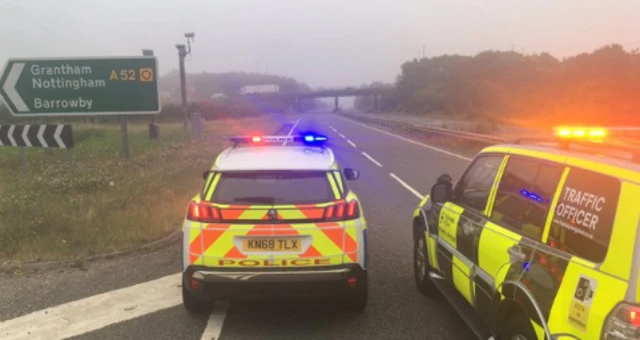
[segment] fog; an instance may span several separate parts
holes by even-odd
[[[314,87],[356,86],[374,81],[393,82],[400,70],[400,65],[409,59],[446,54],[472,55],[484,50],[514,50],[526,53],[549,52],[557,58],[590,51],[605,44],[619,43],[629,50],[640,46],[639,25],[636,18],[640,11],[640,1],[626,1],[566,0],[561,2],[541,1],[509,1],[343,0],[321,1],[285,0],[221,1],[112,0],[106,1],[82,0],[0,0],[0,63],[11,57],[106,56],[140,55],[142,49],[153,49],[159,60],[161,72],[165,73],[177,67],[176,43],[185,43],[184,32],[195,32],[192,54],[187,64],[188,72],[204,72],[239,71],[269,73],[293,77]]]

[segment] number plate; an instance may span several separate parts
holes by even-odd
[[[302,240],[298,238],[249,238],[243,240],[243,250],[245,251],[262,252],[266,251],[281,252],[300,252],[302,249]]]

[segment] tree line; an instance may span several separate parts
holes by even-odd
[[[379,103],[382,110],[408,112],[421,115],[438,114],[460,119],[489,120],[518,123],[563,124],[635,125],[640,113],[640,55],[637,48],[626,52],[622,46],[614,44],[601,47],[590,53],[584,53],[559,60],[547,53],[526,55],[512,51],[486,51],[473,56],[447,55],[431,58],[415,59],[404,63],[394,85],[394,90]],[[371,99],[359,98],[355,101],[358,109],[371,108]],[[368,86],[382,86],[385,84],[376,83]]]

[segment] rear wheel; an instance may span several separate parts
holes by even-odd
[[[426,296],[434,296],[437,290],[433,283],[429,277],[429,272],[431,268],[429,264],[428,249],[423,232],[416,232],[414,236],[414,277],[416,286],[421,293]]]
[[[501,340],[537,340],[537,336],[533,327],[531,323],[527,317],[522,313],[518,313],[508,321],[502,333]]]
[[[212,310],[214,306],[214,301],[200,299],[192,294],[183,284],[182,288],[183,306],[189,313],[196,314],[204,313],[208,312]]]
[[[368,285],[366,273],[361,280],[356,288],[352,292],[345,296],[343,303],[344,308],[348,311],[353,312],[362,312],[366,307],[368,300]]]

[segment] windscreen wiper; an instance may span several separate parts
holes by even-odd
[[[271,196],[248,196],[246,197],[237,197],[232,200],[235,202],[242,202],[257,203],[268,204],[273,205],[275,202],[275,197]]]

